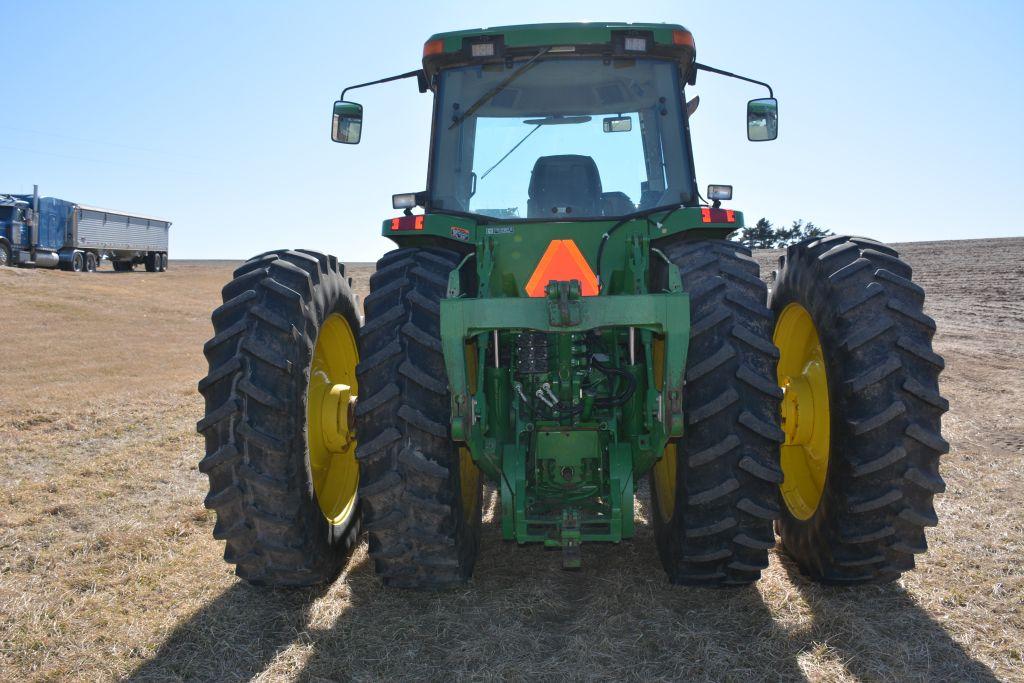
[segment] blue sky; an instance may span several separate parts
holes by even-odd
[[[362,145],[333,145],[328,136],[331,104],[343,86],[417,68],[424,40],[433,32],[501,24],[585,20],[665,21],[685,24],[695,35],[699,61],[773,83],[780,105],[780,139],[773,143],[747,143],[743,129],[745,101],[763,94],[759,87],[702,73],[694,92],[702,97],[692,123],[698,184],[731,183],[736,187],[732,207],[782,223],[801,216],[836,231],[898,241],[1023,235],[1024,147],[1020,131],[1024,102],[1024,2],[637,2],[397,3],[375,2],[2,2],[4,103],[0,110],[0,192],[30,192],[33,182],[47,195],[172,219],[172,258],[239,258],[282,246],[319,248],[351,261],[374,260],[390,246],[379,234],[380,220],[392,216],[390,194],[424,188],[431,100],[407,80],[352,92],[366,109]]]

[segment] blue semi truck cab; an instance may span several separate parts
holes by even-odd
[[[0,194],[0,266],[55,268],[77,272],[94,272],[104,258],[111,261],[116,272],[132,271],[136,265],[143,264],[148,272],[164,272],[168,264],[168,242],[170,222],[163,219],[84,205],[52,197],[39,197],[37,188],[33,195]]]
[[[14,254],[18,252],[24,245],[30,245],[32,241],[31,233],[32,211],[29,202],[16,196],[8,195],[0,195],[0,266],[13,265]]]

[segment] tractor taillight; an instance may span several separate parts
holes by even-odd
[[[736,220],[735,215],[735,211],[730,209],[719,209],[708,207],[701,207],[702,217],[702,222],[707,223],[734,223]]]
[[[443,53],[444,49],[444,43],[443,39],[437,39],[435,40],[430,40],[424,44],[423,55],[425,57]]]
[[[390,231],[420,231],[424,229],[424,215],[417,215],[413,216],[407,216],[391,219]]]

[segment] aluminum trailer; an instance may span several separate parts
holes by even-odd
[[[150,272],[166,271],[170,221],[155,217],[89,206],[51,197],[40,197],[36,191],[33,195],[0,195],[0,265],[55,268],[78,272],[95,271],[104,257],[111,261],[115,271],[126,272],[141,264]]]

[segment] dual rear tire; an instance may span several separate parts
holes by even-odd
[[[924,291],[911,281],[911,268],[889,247],[870,239],[838,236],[805,241],[786,250],[767,310],[758,271],[745,248],[725,241],[679,242],[665,246],[691,297],[691,338],[687,361],[686,436],[668,449],[652,473],[652,517],[662,561],[672,582],[705,585],[740,584],[756,580],[774,540],[773,519],[784,549],[804,574],[817,582],[842,584],[891,581],[914,566],[914,556],[927,550],[924,528],[938,524],[932,497],[945,489],[937,466],[948,445],[940,435],[941,416],[949,406],[937,388],[943,361],[931,348],[935,324],[923,311]]]
[[[482,503],[482,479],[470,456],[448,438],[450,403],[440,344],[439,302],[445,295],[448,275],[462,255],[442,248],[395,250],[380,260],[366,304],[366,323],[360,327],[357,303],[343,269],[332,257],[305,251],[279,251],[255,257],[235,271],[234,280],[223,289],[223,305],[212,313],[215,335],[204,347],[210,371],[198,386],[206,401],[206,415],[196,427],[206,440],[206,455],[198,466],[211,482],[205,505],[218,513],[213,536],[226,541],[225,558],[242,578],[260,585],[308,585],[329,581],[338,574],[365,518],[371,559],[386,585],[419,588],[445,588],[465,582],[472,571],[478,549]],[[359,397],[355,414],[346,410]]]
[[[167,255],[159,252],[151,252],[144,257],[144,263],[146,272],[164,272],[167,268]]]
[[[86,272],[96,272],[99,266],[99,258],[95,253],[86,251],[74,251],[69,262],[60,265],[62,269],[77,273]]]

